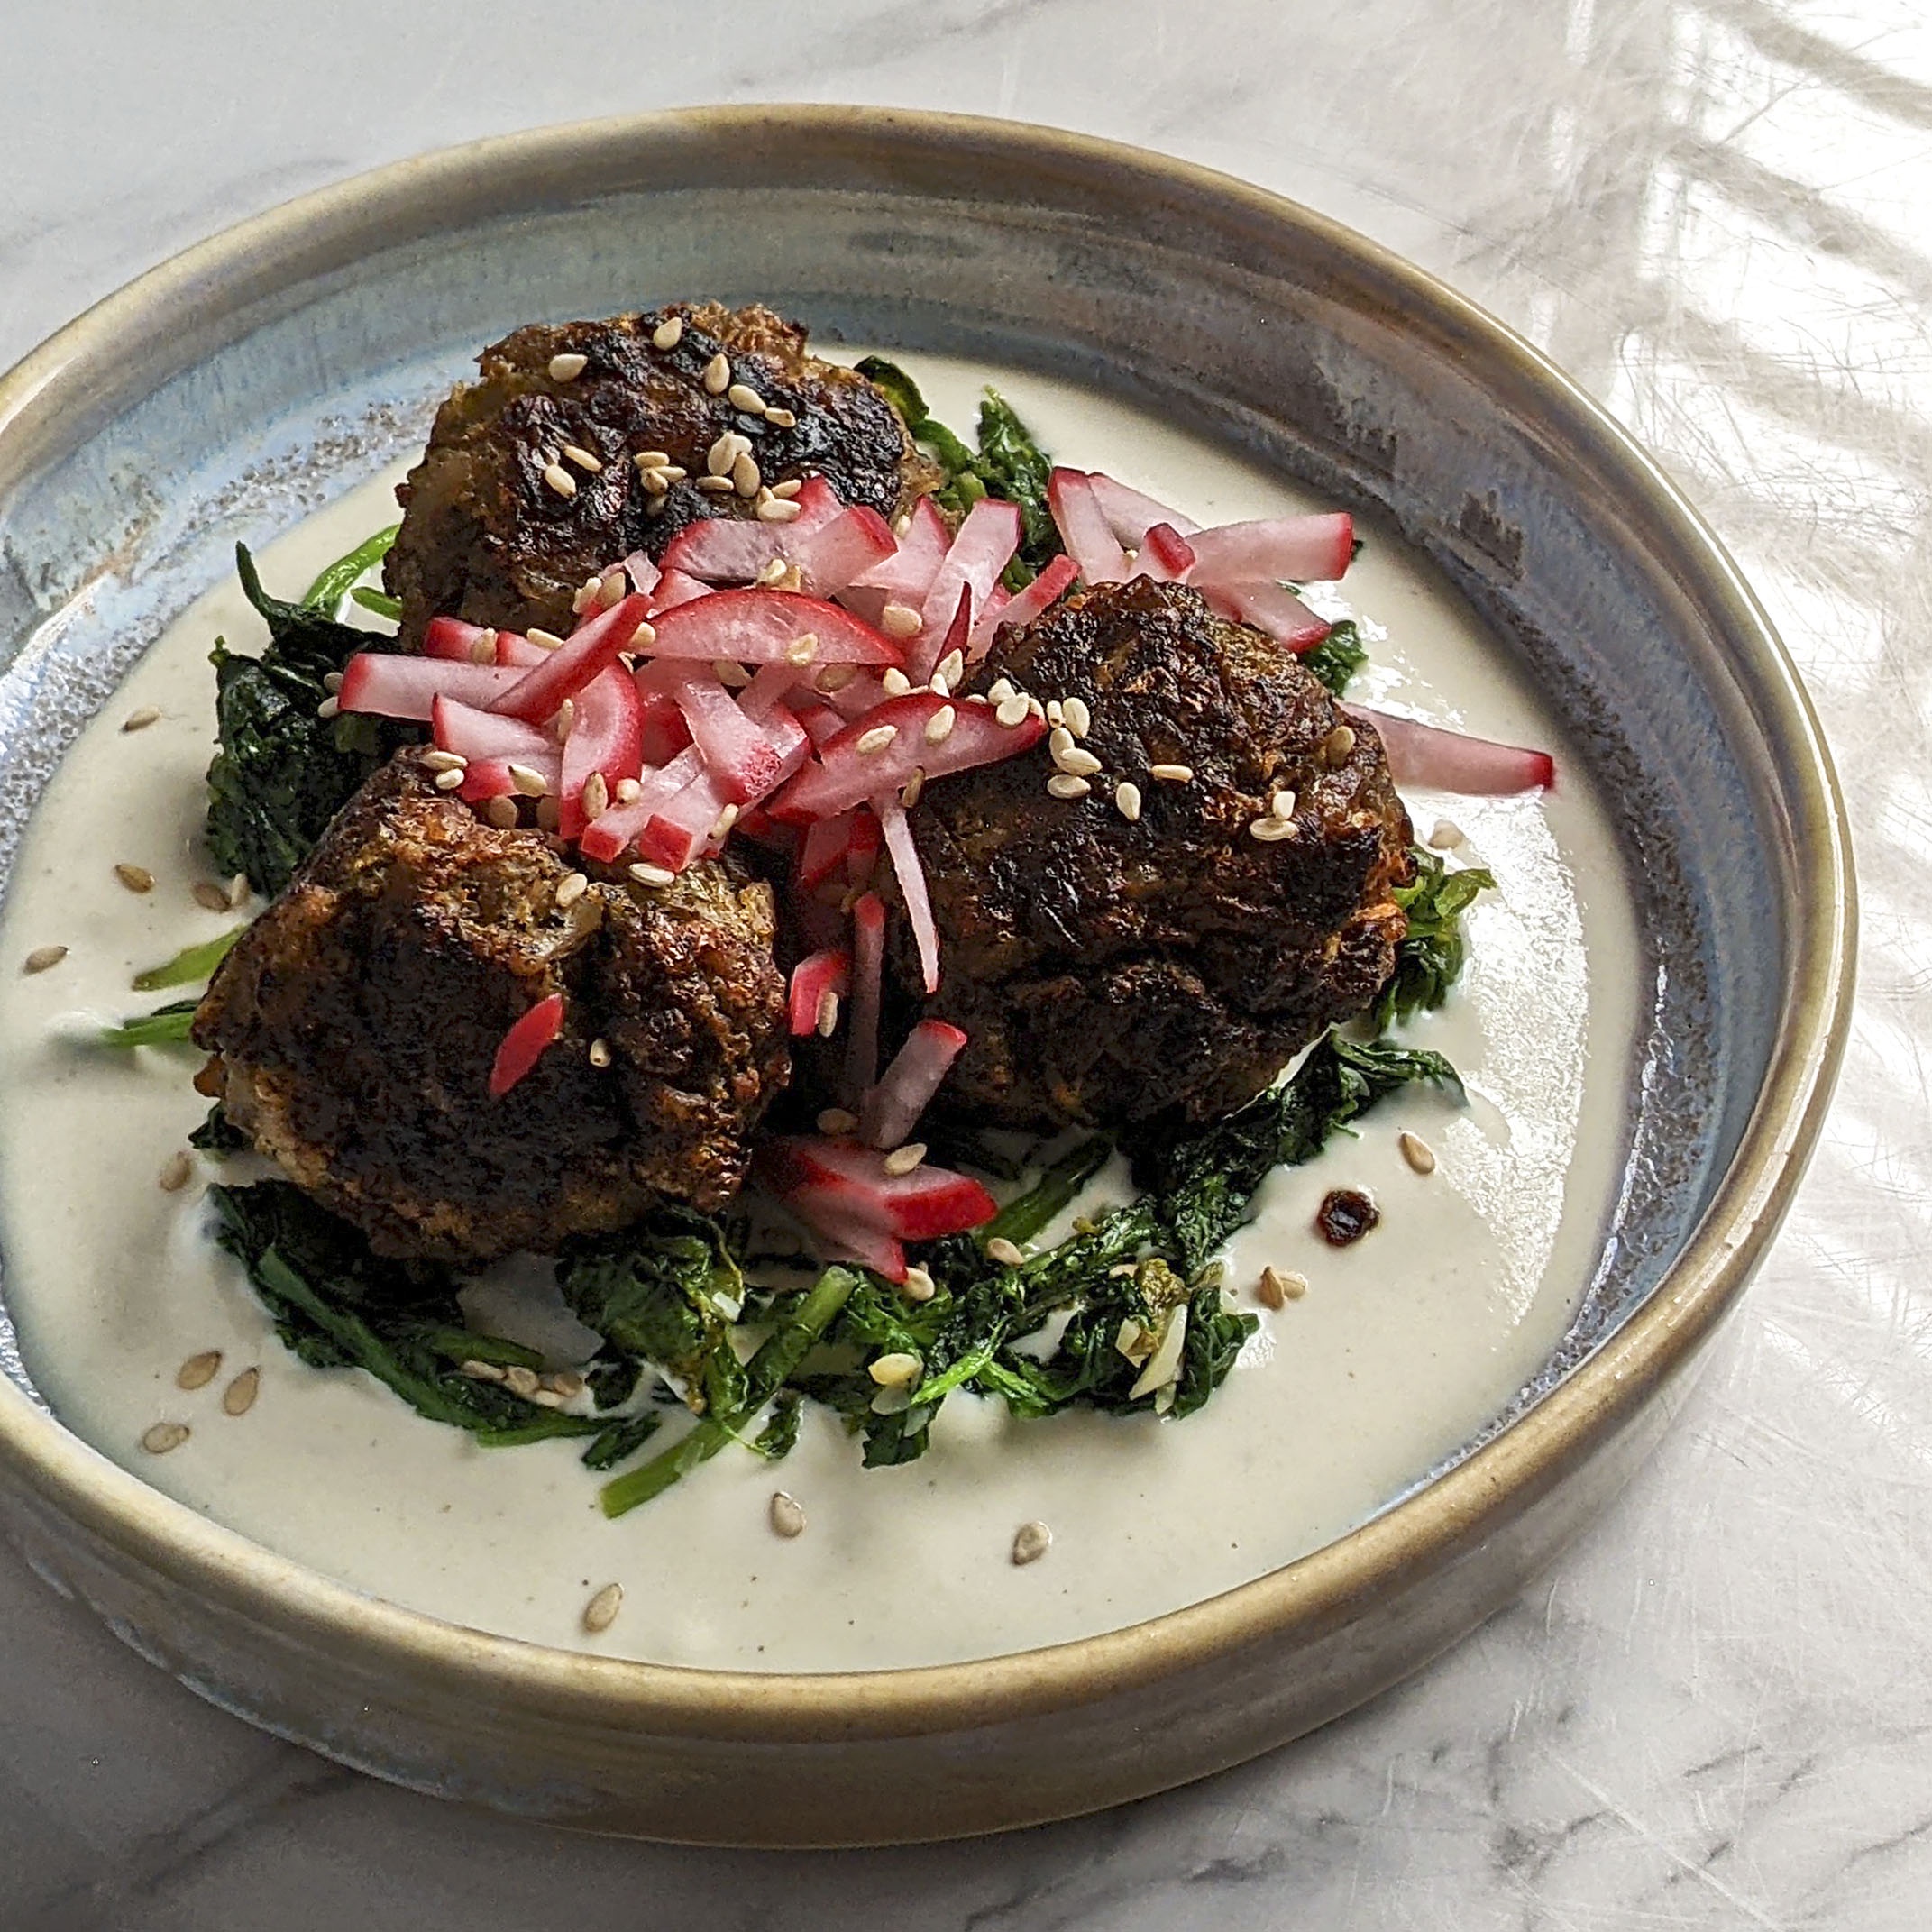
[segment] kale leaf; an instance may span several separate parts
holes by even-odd
[[[1342,619],[1332,625],[1326,636],[1301,658],[1301,664],[1337,699],[1343,697],[1355,673],[1368,662],[1368,653],[1361,642],[1359,627],[1353,619]]]
[[[502,1386],[461,1374],[454,1362],[499,1359],[509,1349],[524,1362],[529,1352],[467,1329],[450,1272],[435,1265],[376,1257],[359,1231],[323,1208],[289,1182],[270,1181],[242,1187],[212,1186],[207,1194],[217,1218],[216,1241],[243,1264],[285,1345],[312,1368],[361,1368],[391,1388],[426,1418],[468,1430],[487,1446],[507,1446],[552,1436],[602,1435],[606,1424],[526,1403]]]
[[[216,938],[185,948],[161,966],[138,974],[132,982],[135,990],[151,991],[206,982],[247,928],[241,925]]]
[[[1411,847],[1416,874],[1411,884],[1395,888],[1392,895],[1408,917],[1407,935],[1397,946],[1395,968],[1378,995],[1372,1015],[1378,1030],[1415,1012],[1439,1008],[1463,969],[1467,952],[1460,917],[1484,889],[1494,889],[1497,882],[1488,869],[1470,867],[1451,871],[1442,858],[1421,846]]]
[[[115,1026],[102,1029],[98,1036],[99,1044],[116,1048],[188,1043],[193,1019],[200,1003],[196,999],[169,1003],[144,1015],[133,1016]]]
[[[279,894],[334,815],[374,769],[399,746],[421,736],[416,726],[344,713],[326,719],[318,714],[329,693],[324,681],[360,651],[389,647],[388,639],[336,622],[331,608],[284,602],[266,595],[249,551],[237,545],[237,568],[245,595],[268,625],[270,641],[259,657],[237,656],[219,638],[211,657],[215,668],[218,750],[206,775],[209,793],[206,833],[210,851],[223,873],[242,873],[267,898]]]
[[[988,494],[1016,504],[1021,517],[1021,543],[1003,580],[1010,591],[1021,589],[1064,548],[1046,496],[1053,463],[1008,402],[989,386],[978,411],[977,451],[969,448],[957,434],[931,416],[916,381],[901,368],[880,356],[864,358],[856,368],[885,393],[904,419],[914,440],[928,449],[947,472],[947,481],[934,493],[936,502],[956,516],[962,515]]]

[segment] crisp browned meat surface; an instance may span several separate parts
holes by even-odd
[[[219,970],[195,1020],[195,1041],[214,1055],[201,1084],[292,1179],[362,1229],[380,1252],[476,1263],[519,1250],[551,1252],[570,1234],[622,1228],[662,1196],[712,1210],[730,1196],[744,1177],[750,1132],[788,1074],[783,981],[773,959],[773,893],[728,858],[697,862],[668,889],[650,890],[593,866],[591,888],[566,910],[555,904],[555,888],[572,868],[538,831],[487,826],[459,798],[435,791],[417,753],[405,752],[375,774],[341,813],[285,893],[252,927]],[[565,1030],[521,1082],[496,1101],[487,1085],[498,1044],[518,1016],[554,992],[566,997]],[[609,1046],[609,1066],[592,1064],[594,1040]]]
[[[1249,1100],[1324,1028],[1364,1009],[1388,975],[1406,923],[1388,890],[1410,877],[1409,827],[1373,729],[1356,725],[1352,746],[1330,737],[1342,719],[1322,685],[1264,634],[1215,616],[1195,591],[1142,581],[1093,590],[1062,602],[1025,630],[1003,632],[968,688],[983,691],[1001,676],[1040,700],[1080,696],[1092,710],[1085,746],[1102,761],[1089,797],[1066,801],[1048,796],[1048,748],[929,784],[912,818],[941,937],[942,990],[920,1009],[966,1029],[971,1040],[939,1096],[955,1114],[978,1122],[1044,1129],[1074,1122],[1123,1129],[1162,1117],[1205,1120]],[[891,967],[905,1018],[920,985],[906,922],[896,919]],[[1291,837],[1262,843],[1249,829],[1284,789],[1296,794]],[[1140,787],[1142,814],[1131,824],[1112,802],[1120,780]],[[1156,764],[1191,766],[1191,783],[1163,782],[1149,775]]]
[[[727,430],[748,438],[764,487],[821,474],[843,500],[896,517],[940,479],[884,393],[861,376],[807,353],[805,329],[762,307],[678,305],[606,320],[524,326],[482,353],[479,383],[459,387],[440,407],[425,456],[398,492],[405,517],[384,569],[387,586],[403,602],[402,637],[413,648],[429,618],[442,613],[488,626],[568,631],[573,596],[587,576],[641,548],[656,557],[677,529],[699,517],[755,516],[756,499],[700,492],[708,452]],[[705,388],[706,368],[719,353],[766,407],[792,412],[794,424],[777,423]],[[641,482],[633,458],[659,451],[687,475],[656,497]],[[671,316],[682,320],[682,339],[669,351],[655,348],[652,335]],[[562,381],[548,372],[558,354],[582,354],[582,372]],[[544,474],[554,463],[573,480],[575,495],[559,494]],[[587,453],[600,468],[585,468],[569,451]]]

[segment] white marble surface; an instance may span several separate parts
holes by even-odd
[[[1103,1818],[967,1847],[817,1858],[691,1854],[582,1840],[389,1790],[262,1737],[197,1704],[0,1560],[0,1926],[27,1928],[455,1927],[564,1923],[933,1928],[1399,1927],[1437,1932],[1705,1927],[1924,1928],[1932,1917],[1932,897],[1924,882],[1932,808],[1932,36],[1922,0],[1232,0],[1187,6],[1142,0],[723,0],[705,9],[356,0],[315,5],[11,0],[0,43],[0,363],[139,270],[233,218],[367,165],[488,131],[678,103],[754,97],[900,102],[1057,122],[1165,148],[1291,193],[1412,254],[1542,341],[1649,440],[1730,540],[1807,670],[1837,751],[1855,819],[1866,921],[1860,1011],[1834,1121],[1790,1223],[1668,1447],[1556,1574],[1422,1679],[1298,1747],[1188,1791]]]

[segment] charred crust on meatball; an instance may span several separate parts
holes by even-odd
[[[666,888],[637,887],[622,872],[595,868],[588,891],[559,908],[555,888],[574,868],[538,831],[488,826],[458,797],[437,790],[418,753],[406,751],[372,776],[333,823],[284,894],[249,929],[218,971],[194,1021],[194,1041],[215,1056],[198,1085],[219,1098],[230,1121],[311,1195],[362,1229],[378,1252],[474,1264],[520,1250],[552,1252],[570,1235],[622,1229],[666,1197],[710,1211],[727,1202],[744,1178],[752,1130],[788,1074],[783,981],[772,957],[776,913],[771,891],[728,856],[696,862]],[[564,1030],[508,1094],[492,1101],[487,1089],[495,1052],[508,1027],[540,999],[563,993]],[[592,1064],[594,1040],[609,1048],[608,1065]]]
[[[940,939],[943,985],[924,1000],[907,922],[894,920],[889,971],[902,1017],[943,1017],[970,1038],[939,1099],[939,1108],[966,1122],[1034,1130],[1207,1121],[1247,1102],[1323,1029],[1363,1011],[1387,977],[1406,924],[1389,891],[1410,877],[1409,826],[1373,728],[1355,720],[1351,740],[1327,690],[1264,633],[1219,617],[1193,589],[1140,581],[1078,592],[1023,629],[1003,631],[969,685],[979,692],[1002,676],[1039,700],[1080,696],[1092,715],[1082,746],[1101,762],[1085,799],[1049,798],[1048,748],[929,783],[915,824]],[[1263,841],[1250,830],[1284,792],[1294,793],[1292,834]],[[1113,808],[1113,787],[1131,779],[1142,793],[1137,823]],[[1188,783],[1154,779],[1158,765],[1191,767]]]
[[[569,630],[572,598],[585,579],[639,549],[656,558],[677,530],[701,517],[755,516],[755,499],[700,491],[708,452],[728,430],[746,438],[765,486],[821,475],[842,500],[895,518],[942,480],[883,391],[856,372],[807,353],[807,330],[764,307],[680,304],[604,320],[523,326],[481,353],[479,382],[459,386],[439,408],[424,457],[398,490],[404,520],[383,569],[388,591],[401,600],[404,647],[417,648],[428,618],[444,614],[489,627]],[[719,354],[764,406],[796,418],[776,422],[708,389],[704,372]],[[656,497],[640,481],[633,458],[654,450],[687,474]],[[652,338],[673,317],[682,325],[675,345],[659,350]],[[581,371],[563,380],[550,372],[556,357],[583,357]],[[555,468],[569,481],[567,495],[546,474]],[[587,468],[569,452],[588,453],[598,467]]]

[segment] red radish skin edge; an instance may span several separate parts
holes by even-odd
[[[848,949],[828,948],[807,956],[793,968],[789,989],[789,1029],[793,1037],[804,1037],[817,1032],[819,1008],[828,992],[843,1000],[849,991],[852,962]]]
[[[489,1094],[493,1101],[502,1099],[532,1070],[543,1053],[560,1036],[564,1021],[565,1002],[563,993],[553,993],[533,1004],[507,1031],[497,1050],[489,1080]]]
[[[1343,714],[1373,727],[1382,741],[1391,774],[1397,783],[1443,790],[1470,796],[1504,796],[1555,788],[1557,773],[1553,758],[1543,751],[1506,745],[1355,705],[1341,705]]]
[[[969,1039],[963,1030],[947,1022],[928,1019],[919,1022],[881,1078],[867,1093],[861,1108],[860,1137],[868,1145],[883,1149],[898,1146],[907,1140]]]

